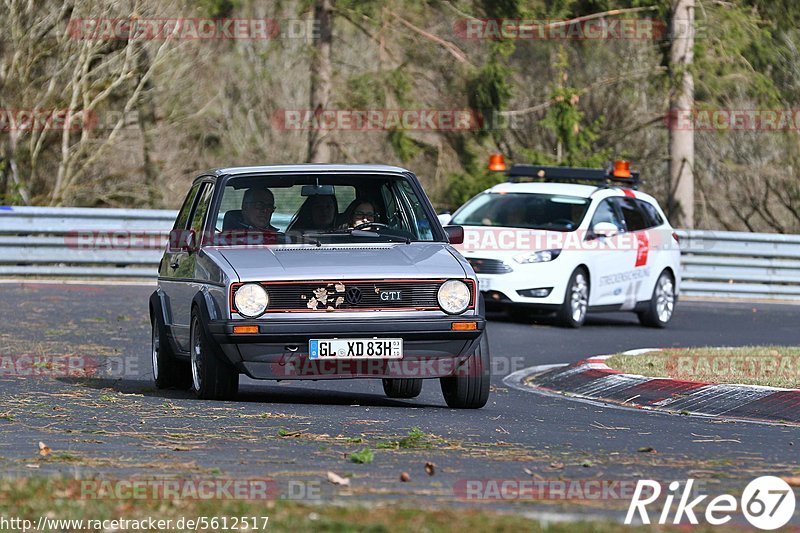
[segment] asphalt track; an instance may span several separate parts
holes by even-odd
[[[800,345],[800,305],[681,302],[668,330],[642,329],[633,314],[592,315],[581,330],[563,330],[544,321],[525,323],[492,314],[489,331],[495,369],[490,404],[478,411],[462,411],[446,408],[437,381],[427,381],[419,398],[407,401],[385,399],[379,381],[259,382],[243,379],[238,402],[199,402],[183,391],[155,391],[150,379],[147,298],[154,287],[114,285],[55,285],[31,283],[0,285],[0,353],[6,365],[24,355],[69,354],[113,361],[111,374],[87,378],[20,375],[0,375],[0,468],[8,475],[102,476],[119,479],[134,475],[259,477],[276,480],[281,496],[287,497],[291,482],[302,482],[319,490],[313,501],[355,503],[379,501],[428,506],[459,505],[521,512],[620,516],[629,499],[500,498],[491,494],[465,496],[463,488],[467,480],[591,480],[631,482],[641,478],[672,480],[696,479],[711,494],[740,493],[748,481],[760,475],[799,475],[800,428],[671,415],[602,406],[515,390],[501,381],[511,372],[535,365],[571,362],[589,356],[645,347],[781,345]],[[327,470],[352,476],[351,488],[344,489],[324,481]],[[350,463],[349,454],[367,446],[376,452],[372,464]],[[415,426],[429,437],[403,441]],[[38,454],[39,440],[54,450],[47,458]],[[429,477],[423,468],[427,460],[436,464],[436,474]],[[400,472],[410,473],[410,482],[399,481]]]

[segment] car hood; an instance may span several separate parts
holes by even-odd
[[[392,243],[367,245],[331,245],[319,247],[311,245],[263,247],[226,247],[216,249],[233,268],[241,281],[272,280],[337,279],[439,278],[464,277],[466,272],[445,243]]]

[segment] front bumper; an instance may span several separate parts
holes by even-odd
[[[562,257],[553,261],[544,263],[523,265],[514,263],[512,272],[497,274],[477,274],[479,285],[479,289],[484,296],[487,304],[521,304],[532,308],[537,307],[544,309],[556,308],[563,303],[566,292],[566,286],[573,270],[563,262]],[[517,292],[537,288],[553,288],[547,297],[528,297]]]
[[[466,316],[419,318],[393,318],[373,319],[333,318],[328,316],[323,320],[293,319],[210,321],[207,326],[208,332],[229,361],[245,374],[255,379],[326,379],[372,377],[376,378],[443,377],[454,375],[477,346],[487,323],[482,317]],[[363,359],[311,360],[308,356],[309,340],[320,338],[403,338],[403,356],[402,360]],[[233,334],[233,327],[256,324],[260,331],[255,334]],[[453,322],[475,322],[476,330],[452,331]]]

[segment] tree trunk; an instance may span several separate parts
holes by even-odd
[[[332,39],[332,0],[314,0],[314,19],[319,22],[318,33],[314,34],[311,67],[310,109],[317,113],[325,109],[329,103],[332,80],[331,51]],[[327,138],[329,134],[321,130],[312,127],[309,132],[308,147],[308,161],[312,163],[325,163],[330,162],[331,154],[330,146]]]
[[[694,134],[692,112],[694,105],[694,95],[693,78],[690,70],[693,59],[694,33],[694,0],[677,0],[671,19],[670,35],[671,39],[669,65],[671,80],[669,120],[669,153],[670,195],[668,205],[668,211],[674,225],[689,229],[694,228]]]
[[[156,163],[152,160],[153,142],[153,131],[156,121],[156,112],[153,94],[154,89],[151,80],[146,80],[136,105],[138,113],[138,124],[142,137],[142,157],[144,182],[147,192],[147,203],[150,208],[160,207],[161,199],[158,183],[159,172]],[[152,68],[150,57],[146,49],[137,43],[138,56],[136,66],[138,75],[140,79]]]

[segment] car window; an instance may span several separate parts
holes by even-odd
[[[634,199],[628,198],[617,198],[617,202],[624,219],[627,231],[639,231],[644,230],[651,226],[648,223],[648,218],[646,214]]]
[[[285,175],[246,176],[229,178],[222,193],[215,219],[216,232],[222,237],[235,236],[236,232],[272,233],[270,244],[362,242],[369,240],[378,242],[429,241],[435,240],[433,227],[424,208],[425,197],[418,197],[407,177],[384,175],[289,174]],[[243,212],[243,200],[248,191],[261,191],[253,193],[263,195],[265,188],[273,196],[274,206],[271,216],[260,221],[254,219],[259,213]],[[355,226],[363,226],[364,231],[352,232]],[[239,240],[227,241],[231,245],[238,245]],[[364,224],[371,221],[374,226]]]
[[[619,231],[625,231],[625,225],[619,216],[614,204],[610,198],[608,198],[600,202],[593,216],[590,227],[593,227],[597,224],[602,222],[611,223],[617,227]]]
[[[213,187],[211,183],[206,182],[201,185],[202,187],[199,194],[197,203],[193,213],[190,228],[199,236],[202,231],[203,222],[207,213],[213,192]]]
[[[450,223],[457,225],[478,226],[497,226],[534,229],[544,229],[556,231],[573,231],[579,226],[585,215],[590,202],[587,198],[571,196],[534,193],[484,193],[472,199],[455,214]]]
[[[433,238],[430,222],[424,212],[421,202],[412,189],[411,184],[404,180],[398,183],[400,191],[399,195],[404,202],[408,204],[408,212],[412,218],[409,222],[409,227],[402,223],[400,219],[395,221],[396,227],[409,230],[419,238],[423,240],[432,240]]]
[[[197,192],[200,186],[200,182],[192,186],[184,201],[182,206],[177,216],[173,229],[185,229],[192,209]]]
[[[646,201],[637,199],[636,202],[640,209],[643,211],[646,218],[648,228],[652,227],[656,227],[662,225],[664,221],[662,217],[654,205]]]

